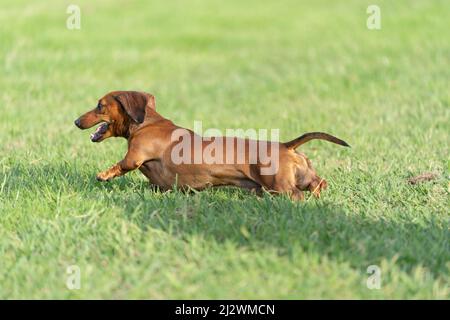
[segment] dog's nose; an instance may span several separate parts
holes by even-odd
[[[80,119],[76,119],[74,122],[75,125],[79,128],[80,128]]]

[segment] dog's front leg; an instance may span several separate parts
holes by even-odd
[[[124,159],[111,167],[108,169],[99,173],[98,173],[96,177],[98,181],[104,182],[105,181],[109,181],[112,179],[123,175],[130,171],[137,169],[142,163],[137,162],[133,161],[128,161]]]
[[[137,169],[141,166],[144,161],[139,155],[140,154],[132,153],[128,152],[124,159],[119,162],[108,169],[104,171],[97,174],[97,180],[102,182],[106,181],[110,181],[112,179],[123,175],[130,171]]]

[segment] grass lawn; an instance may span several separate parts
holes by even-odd
[[[418,298],[449,298],[450,240],[449,223],[450,41],[448,1],[375,1],[381,8],[382,30],[368,30],[366,8],[372,1],[161,1],[3,1],[0,12],[0,42],[0,298],[281,298],[286,299],[335,298],[377,299]],[[99,144],[89,142],[89,132],[78,130],[72,123],[79,115],[94,107],[99,96],[116,89],[149,91],[157,97],[157,111],[180,125],[192,128],[194,120],[203,120],[203,128],[254,128],[279,129],[282,142],[308,131],[326,131],[348,141],[352,149],[316,141],[301,147],[330,186],[321,199],[294,203],[283,197],[257,197],[229,187],[191,194],[151,192],[143,175],[135,171],[104,185],[95,180],[95,175],[121,159],[126,151],[126,140],[113,138]],[[81,30],[66,29],[67,7],[71,2],[81,7]],[[381,272],[381,288],[370,291],[366,285],[368,266],[376,264]],[[80,267],[80,290],[67,289],[67,267],[73,265]],[[410,186],[406,179],[428,171],[437,175],[434,180]]]

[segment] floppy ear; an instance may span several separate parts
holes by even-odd
[[[144,120],[146,112],[146,108],[156,109],[155,104],[155,99],[153,95],[144,92],[128,91],[123,91],[118,94],[114,97],[120,104],[131,119],[138,123],[142,123]]]

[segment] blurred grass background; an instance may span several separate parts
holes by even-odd
[[[0,91],[0,298],[448,298],[449,264],[449,81],[450,77],[449,8],[448,1],[380,1],[382,30],[373,31],[366,29],[367,6],[374,3],[359,1],[40,1],[2,1],[0,13],[1,64]],[[112,90],[144,90],[156,95],[158,112],[180,125],[192,128],[194,119],[203,121],[203,128],[279,128],[283,142],[308,131],[327,131],[351,143],[351,150],[316,141],[301,148],[331,185],[322,199],[295,204],[283,198],[257,198],[234,189],[213,190],[191,195],[152,192],[138,171],[103,186],[95,181],[95,174],[121,159],[126,149],[125,140],[111,139],[99,145],[89,143],[88,134],[75,128],[73,120],[96,104],[97,98]],[[380,265],[383,283],[380,290],[368,290],[366,284],[368,265]],[[78,4],[81,10],[81,30],[66,29],[67,5]],[[67,265],[78,264],[82,277],[80,290],[66,289]],[[414,186],[408,185],[406,179],[424,172],[435,172],[437,180]]]

